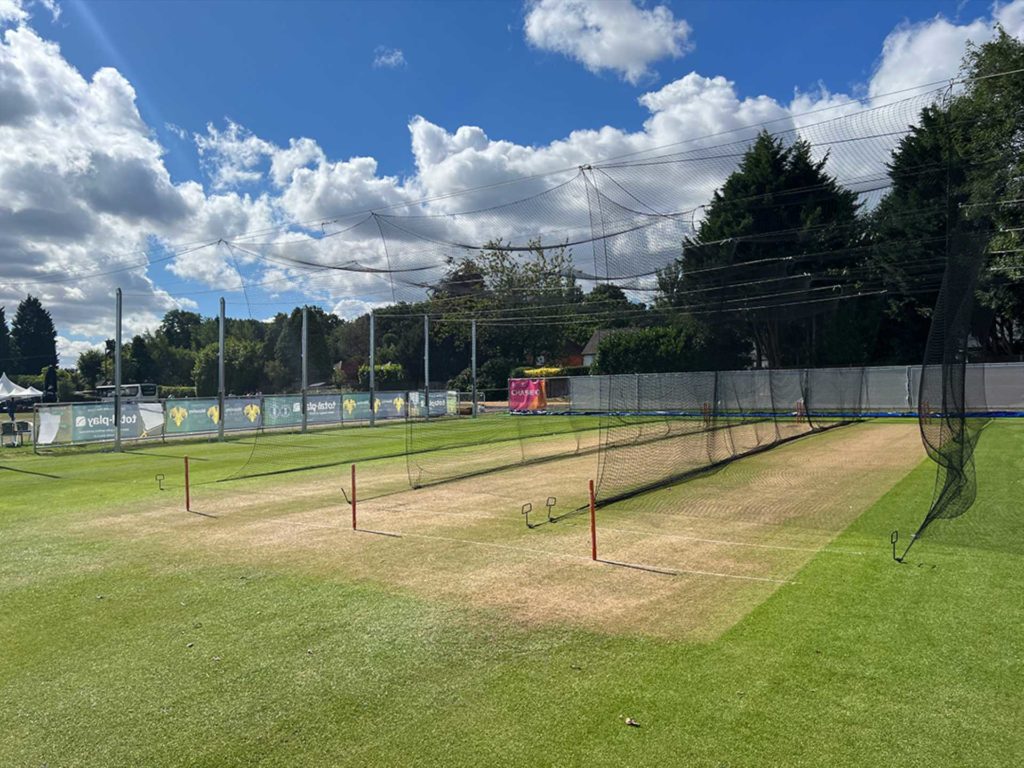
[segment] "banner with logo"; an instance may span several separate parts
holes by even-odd
[[[375,394],[374,410],[376,419],[386,419],[405,418],[407,411],[407,392],[381,392]]]
[[[224,404],[224,429],[230,431],[253,429],[262,427],[262,398],[241,397],[237,398],[227,397]]]
[[[114,403],[110,402],[97,403],[77,403],[44,408],[39,410],[38,432],[35,438],[38,444],[47,445],[114,441],[115,435]],[[158,402],[124,402],[121,411],[121,436],[124,441],[161,436],[164,422],[162,404]]]
[[[509,384],[509,410],[515,412],[540,412],[545,411],[547,406],[546,397],[546,381],[542,379],[510,379]]]
[[[342,395],[307,395],[307,424],[339,424],[342,419]]]
[[[278,395],[274,396],[264,396],[263,401],[263,424],[267,427],[274,427],[297,426],[302,424],[301,396],[295,395]]]
[[[429,393],[430,403],[430,417],[437,417],[457,413],[458,401],[458,392],[433,391]],[[426,393],[422,391],[409,391],[408,396],[408,414],[410,418],[421,418],[425,415],[423,405]],[[454,394],[454,403],[451,399]]]
[[[189,434],[206,433],[217,430],[220,417],[218,402],[216,398],[192,399],[168,400],[165,405],[166,415],[165,428],[166,434]]]
[[[347,393],[341,396],[342,420],[346,422],[351,421],[365,421],[369,420],[371,411],[368,393]]]
[[[443,416],[447,414],[448,410],[448,395],[446,391],[434,391],[432,390],[429,395],[429,407],[431,416]]]

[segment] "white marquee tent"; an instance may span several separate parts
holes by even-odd
[[[11,399],[25,399],[41,397],[43,393],[34,387],[21,387],[10,380],[5,373],[0,376],[0,401],[5,401]]]

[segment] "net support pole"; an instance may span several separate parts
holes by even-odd
[[[351,466],[351,520],[352,530],[357,530],[357,508],[356,485],[356,466],[353,462]]]
[[[225,327],[226,323],[225,310],[225,299],[221,297],[219,303],[218,348],[218,441],[224,441],[225,405]]]
[[[593,561],[597,561],[597,546],[596,523],[596,508],[594,484],[593,479],[589,479],[589,500],[590,522],[591,548],[591,556]]]
[[[424,385],[425,407],[425,415],[428,421],[430,417],[430,389],[429,378],[430,374],[429,355],[429,316],[425,314],[424,317]]]
[[[301,430],[304,434],[307,430],[308,417],[307,412],[308,365],[308,307],[303,307],[302,312],[301,341],[301,393],[302,409],[301,407],[302,419]]]
[[[184,456],[184,477],[185,499],[185,503],[186,511],[191,512],[190,499],[190,483],[189,460],[189,456]]]
[[[471,414],[473,418],[476,418],[478,409],[477,404],[478,393],[477,392],[477,323],[475,317],[471,322],[471,373],[472,387]]]
[[[115,334],[114,357],[114,450],[120,452],[122,448],[122,426],[121,422],[122,410],[121,392],[122,382],[122,293],[121,288],[117,288],[115,303]]]
[[[369,376],[368,380],[369,398],[369,423],[371,427],[375,425],[375,319],[375,315],[372,308],[369,315]]]

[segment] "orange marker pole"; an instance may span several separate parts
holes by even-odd
[[[352,527],[353,531],[357,529],[357,512],[356,489],[356,464],[351,464],[351,507]]]
[[[184,458],[185,494],[185,499],[186,511],[191,511],[190,504],[190,491],[189,468],[189,459],[187,455]]]
[[[589,482],[590,527],[592,550],[592,560],[597,561],[596,515],[596,509],[594,485],[593,478]]]

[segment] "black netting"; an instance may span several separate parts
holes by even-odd
[[[976,315],[975,292],[988,238],[977,234],[959,234],[951,239],[949,256],[929,335],[919,386],[918,411],[921,433],[928,455],[938,465],[933,501],[915,536],[920,536],[935,520],[960,517],[973,504],[977,493],[977,481],[974,463],[974,450],[982,429],[988,420],[983,365],[968,366],[971,334]]]

